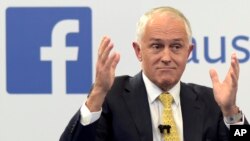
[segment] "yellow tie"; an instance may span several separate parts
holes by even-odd
[[[173,97],[169,93],[165,92],[167,93],[162,93],[159,97],[159,99],[163,105],[164,109],[163,108],[162,119],[162,123],[165,128],[163,131],[163,135],[164,141],[179,141],[179,137],[177,129],[172,112],[172,110],[171,106],[173,101]],[[170,129],[166,129],[168,125],[170,125]]]

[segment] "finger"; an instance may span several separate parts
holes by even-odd
[[[111,65],[111,66],[114,70],[119,62],[120,58],[120,54],[116,53],[115,55],[116,55],[114,59],[112,64]]]
[[[236,87],[238,84],[238,76],[237,76],[233,73],[231,73],[231,77],[232,81],[231,84],[232,82],[232,87]]]
[[[108,58],[107,62],[106,67],[110,69],[115,69],[117,65],[118,64],[120,59],[120,55],[118,53],[114,53]]]
[[[238,83],[239,75],[239,70],[240,70],[239,66],[239,62],[235,53],[233,53],[231,57],[231,65],[230,70],[231,68],[230,73],[230,74],[232,81],[232,85],[233,87],[237,87]]]
[[[218,82],[219,84],[219,80],[217,72],[213,69],[212,69],[209,71],[210,77],[212,81],[213,86],[215,86]]]
[[[102,54],[101,53],[102,48],[101,48],[103,45],[104,41],[106,38],[106,36],[103,36],[98,49],[98,54]]]
[[[238,80],[239,76],[239,70],[240,72],[239,62],[235,53],[233,55],[232,53],[231,60],[231,74],[232,72],[234,76],[235,75]]]
[[[228,71],[227,76],[225,79],[225,81],[229,82],[232,86],[237,86],[239,75],[239,63],[235,53],[233,55],[232,53],[231,60],[231,65]]]
[[[104,50],[101,56],[101,59],[102,63],[106,62],[113,47],[113,43],[109,43],[105,49]]]
[[[111,41],[109,37],[105,36],[104,36],[100,44],[98,51],[98,58],[100,58],[102,56],[103,52],[108,45],[109,45],[110,41]]]

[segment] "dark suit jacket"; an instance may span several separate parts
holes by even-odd
[[[144,83],[142,79],[142,74],[140,73],[134,77],[124,76],[116,77],[114,84],[109,92],[103,105],[103,110],[100,119],[92,124],[87,126],[82,126],[79,121],[80,117],[80,112],[78,111],[69,123],[59,141],[151,141],[153,140],[151,119],[148,99]],[[214,99],[212,89],[206,87],[193,84],[189,84],[181,83],[181,87],[180,96],[183,120],[184,140],[187,141],[229,141],[229,131],[224,124],[222,114],[217,104]]]

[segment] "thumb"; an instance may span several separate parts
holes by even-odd
[[[219,83],[219,80],[218,75],[215,69],[210,69],[209,73],[210,75],[210,77],[212,81],[213,86],[218,83]]]

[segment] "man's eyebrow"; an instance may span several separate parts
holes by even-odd
[[[158,41],[159,42],[164,40],[157,38],[151,38],[148,40],[153,41]]]
[[[183,39],[179,38],[175,39],[172,39],[174,40],[172,41],[183,42]]]
[[[151,38],[148,40],[152,41],[156,41],[160,42],[164,41],[164,40],[157,38]],[[184,42],[182,38],[178,38],[174,39],[169,40],[171,41],[180,42]]]

